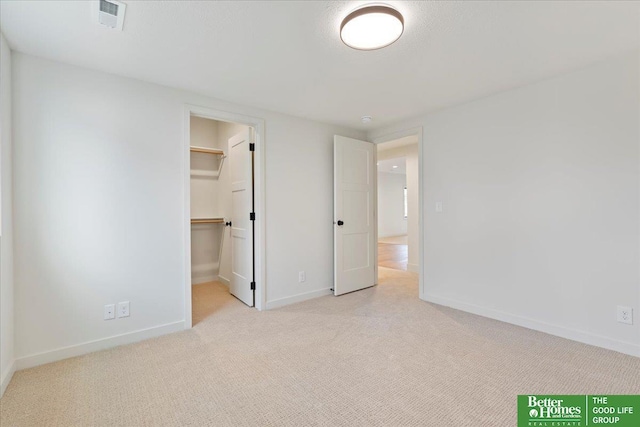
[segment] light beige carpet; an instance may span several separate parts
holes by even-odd
[[[640,393],[640,359],[566,340],[419,301],[415,274],[380,268],[382,279],[379,286],[339,297],[327,296],[281,309],[261,313],[245,307],[218,284],[203,288],[215,299],[214,312],[200,321],[192,330],[17,372],[0,403],[0,426],[457,426],[515,426],[517,393],[561,394]]]
[[[396,236],[382,237],[378,238],[378,243],[392,244],[401,245],[408,245],[408,236],[406,235],[398,235],[400,236]]]

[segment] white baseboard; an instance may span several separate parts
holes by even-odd
[[[228,287],[230,286],[230,280],[227,278],[223,276],[219,275],[217,280]]]
[[[640,357],[640,345],[628,342],[620,341],[603,336],[548,323],[517,315],[456,300],[427,293],[424,300],[433,303],[449,307],[485,317],[501,321],[545,333],[567,339],[615,351],[633,356]]]
[[[132,332],[61,348],[37,354],[27,356],[16,359],[14,367],[18,370],[25,369],[89,353],[119,346],[145,340],[167,334],[184,330],[184,321],[179,321],[171,323]]]
[[[279,299],[266,302],[266,308],[267,310],[281,307],[315,298],[332,294],[331,288],[327,288],[323,289],[300,294],[289,297]]]
[[[11,363],[6,371],[2,373],[0,384],[0,398],[2,397],[11,380],[16,369],[16,365],[15,360],[11,362]]]
[[[217,281],[220,279],[217,275],[209,275],[207,276],[201,276],[194,279],[192,279],[192,285],[196,285]]]
[[[218,270],[219,266],[218,262],[211,262],[213,263],[208,263],[192,265],[191,269],[192,273],[204,273],[213,271]]]
[[[407,270],[410,272],[418,273],[419,271],[419,265],[417,264],[407,264]]]

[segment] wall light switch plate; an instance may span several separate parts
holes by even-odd
[[[113,304],[109,304],[104,306],[104,320],[110,320],[115,319],[115,305]]]
[[[618,322],[632,325],[633,323],[633,310],[631,307],[621,306],[617,306],[617,320]]]
[[[443,212],[443,202],[436,202],[435,205],[435,211],[439,213]]]
[[[129,301],[125,301],[123,302],[119,302],[118,305],[118,318],[127,317],[130,315],[129,306]]]

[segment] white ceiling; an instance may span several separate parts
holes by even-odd
[[[638,48],[640,2],[446,2],[389,2],[404,14],[406,26],[405,33],[398,42],[384,49],[366,52],[350,49],[341,43],[338,32],[341,19],[362,1],[203,2],[187,1],[136,1],[128,0],[123,33],[97,25],[92,18],[93,1],[0,1],[0,25],[12,48],[30,54],[205,94],[225,100],[360,129],[371,129],[535,81],[580,67],[614,54]],[[375,119],[367,126],[360,122],[361,115],[371,115]]]
[[[406,174],[406,157],[399,157],[401,158],[396,158],[384,160],[379,160],[377,164],[377,168],[378,172],[394,173],[401,174]],[[393,167],[396,166],[396,168]]]

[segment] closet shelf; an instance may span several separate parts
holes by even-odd
[[[192,169],[190,173],[191,177],[203,177],[214,178],[218,178],[220,174],[219,170],[214,171],[198,170]]]
[[[201,224],[220,223],[225,223],[224,218],[192,218],[191,220],[191,224]]]
[[[214,149],[202,147],[192,146],[190,148],[191,153],[192,152],[202,153],[225,156],[224,155],[224,151],[219,149]]]

